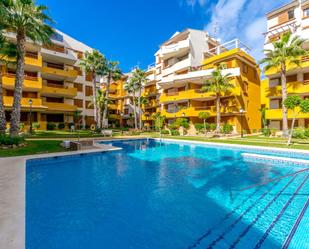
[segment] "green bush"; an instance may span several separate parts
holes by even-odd
[[[56,124],[52,123],[47,123],[47,130],[54,130],[56,128]]]
[[[233,126],[229,124],[225,123],[227,124],[223,124],[223,126],[221,128],[221,132],[224,134],[230,134],[233,130]]]
[[[170,134],[169,130],[161,130],[161,134],[165,135],[169,135]]]
[[[58,125],[58,129],[61,130],[65,128],[65,124],[63,123],[59,123]]]
[[[261,129],[262,134],[267,137],[269,137],[271,134],[271,130],[268,128],[265,128]]]
[[[216,128],[216,124],[215,123],[211,123],[209,126],[209,129],[210,131],[214,131]]]
[[[73,122],[70,122],[68,125],[69,129],[71,129],[71,127],[75,125]]]
[[[22,143],[23,141],[24,143],[24,138],[20,136],[17,136],[11,137],[7,135],[4,135],[0,136],[0,145],[18,145]]]
[[[189,126],[189,122],[187,118],[177,118],[175,122],[178,127],[178,128],[180,127],[184,127],[182,128],[188,129],[190,125]]]
[[[24,129],[25,125],[25,124],[21,122],[19,125],[20,130],[22,131]]]
[[[32,124],[34,125],[32,125],[34,129],[38,130],[40,127],[40,123],[36,122],[34,123]]]
[[[172,136],[179,136],[180,134],[181,133],[177,130],[172,130],[171,133]]]
[[[304,139],[306,138],[305,131],[305,129],[301,128],[296,128],[293,130],[293,134],[292,136],[293,138]]]
[[[304,131],[304,133],[305,137],[309,138],[309,128],[306,128]]]
[[[204,127],[205,126],[201,123],[195,123],[194,125],[196,130],[199,132],[203,131]]]

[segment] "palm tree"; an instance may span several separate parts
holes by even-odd
[[[144,86],[147,81],[147,76],[145,71],[139,68],[134,69],[134,70],[132,74],[132,78],[135,86],[135,88],[138,93],[138,101],[139,119],[139,129],[142,129],[142,123],[141,100],[142,90]]]
[[[204,128],[204,132],[206,137],[207,132],[206,125],[206,120],[210,117],[210,113],[208,112],[201,112],[198,114],[199,118],[203,120]]]
[[[264,71],[274,68],[280,70],[282,91],[282,103],[286,100],[287,96],[286,75],[287,67],[290,64],[294,64],[300,67],[301,61],[301,57],[307,54],[307,51],[302,48],[304,41],[297,36],[292,36],[291,31],[281,36],[281,40],[273,42],[273,49],[268,49],[264,50],[266,57],[261,60],[259,64],[265,64]],[[287,110],[286,105],[282,104],[283,124],[282,128],[283,130],[283,136],[288,136],[288,123]]]
[[[215,93],[216,103],[216,132],[218,133],[220,132],[221,120],[221,115],[220,111],[221,105],[221,99],[222,95],[223,95],[233,88],[235,88],[233,84],[229,83],[229,79],[231,76],[231,74],[223,74],[222,72],[223,68],[222,66],[218,66],[212,73],[212,78],[204,83],[204,86],[202,87],[202,91],[207,91]]]
[[[125,84],[124,85],[124,90],[127,91],[128,94],[132,96],[133,109],[134,119],[134,126],[136,130],[137,128],[137,119],[136,104],[136,100],[135,96],[136,96],[135,82],[133,78],[129,78]]]
[[[96,128],[99,128],[98,118],[97,97],[96,95],[97,91],[97,83],[96,85],[97,79],[97,75],[101,75],[102,74],[102,70],[104,69],[106,64],[106,60],[103,54],[96,50],[94,50],[91,52],[86,51],[84,56],[81,60],[80,65],[84,70],[86,73],[91,75],[93,86],[93,96],[94,116],[94,120],[96,124]]]
[[[7,57],[13,58],[17,56],[16,52],[16,48],[15,44],[11,43],[5,39],[1,32],[2,28],[0,26],[0,135],[4,135],[6,131],[6,119],[4,106],[3,101],[3,96],[2,77],[2,70],[1,65],[10,63],[10,61],[6,59],[9,58]]]
[[[114,61],[107,61],[106,65],[103,69],[103,71],[102,75],[105,76],[106,76],[107,80],[106,84],[105,99],[103,114],[102,118],[103,124],[103,126],[106,126],[106,124],[108,125],[107,117],[108,109],[108,104],[107,104],[109,97],[110,85],[112,81],[116,81],[120,79],[122,75],[120,68],[118,67],[119,63],[120,62]]]
[[[14,92],[14,99],[11,117],[10,136],[16,136],[19,132],[22,91],[22,87],[24,78],[24,69],[25,47],[27,38],[36,43],[46,44],[50,43],[50,38],[54,31],[48,24],[53,22],[51,18],[46,13],[47,7],[43,5],[37,5],[34,0],[3,0],[0,2],[1,16],[2,14],[1,20],[2,24],[6,26],[9,30],[15,33],[17,53],[17,57],[16,76]]]

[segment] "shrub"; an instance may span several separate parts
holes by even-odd
[[[71,129],[71,127],[75,125],[73,122],[70,122],[68,125],[69,129]]]
[[[224,134],[230,134],[233,130],[233,126],[229,124],[225,123],[227,124],[223,124],[223,126],[221,128],[221,132]]]
[[[179,136],[180,134],[181,133],[177,130],[172,130],[171,133],[172,136]]]
[[[262,134],[267,137],[269,137],[271,134],[271,130],[268,128],[265,128],[261,129]]]
[[[253,134],[257,133],[257,129],[253,129],[252,132]]]
[[[271,130],[271,135],[274,136],[276,135],[277,129],[271,129],[270,132]]]
[[[21,122],[19,125],[20,130],[22,131],[24,129],[25,125],[25,124]]]
[[[304,131],[304,133],[305,137],[309,138],[309,128],[306,128]]]
[[[56,124],[52,123],[47,123],[47,130],[54,130],[56,128]]]
[[[205,126],[201,123],[195,123],[195,125],[194,125],[196,130],[199,132],[203,131],[204,127]]]
[[[58,129],[62,130],[63,129],[65,128],[65,124],[63,123],[59,123],[58,125]]]
[[[34,123],[33,124],[33,128],[37,130],[40,128],[40,123],[36,122]]]
[[[293,133],[292,137],[295,138],[302,139],[306,138],[305,131],[304,129],[300,128],[295,128],[293,132]]]
[[[161,134],[165,135],[169,135],[170,134],[169,130],[161,130]]]
[[[209,126],[209,129],[210,131],[214,131],[216,128],[216,124],[215,123],[211,123]]]
[[[4,135],[0,136],[0,145],[18,145],[22,143],[23,141],[24,143],[24,138],[20,136],[17,136],[11,137],[7,135]]]

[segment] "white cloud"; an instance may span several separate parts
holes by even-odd
[[[263,34],[266,29],[266,19],[265,14],[269,11],[286,3],[290,0],[216,0],[185,0],[186,6],[192,7],[199,7],[199,9],[203,14],[204,12],[206,19],[210,21],[204,24],[204,26],[209,33],[226,42],[233,39],[238,38],[247,45],[252,48],[251,54],[258,60],[262,58],[262,51],[264,42],[264,38]]]

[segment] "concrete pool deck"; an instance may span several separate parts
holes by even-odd
[[[119,150],[119,148],[104,144],[105,145],[99,145],[100,148],[81,151],[66,152],[46,154],[26,156],[5,158],[0,158],[0,249],[25,249],[25,197],[26,175],[25,166],[27,160],[32,159],[48,158],[64,156],[105,152]],[[209,145],[213,146],[229,148],[236,148],[240,149],[245,148],[257,149],[266,151],[299,153],[307,155],[309,160],[309,151],[293,149],[267,148],[259,146],[247,146],[212,143],[206,142],[166,139],[162,139],[162,141],[180,143]],[[104,142],[113,141],[117,141],[138,140],[138,138],[124,139],[119,139],[115,140],[111,138],[110,140],[103,140]],[[158,141],[159,139],[154,139]]]

